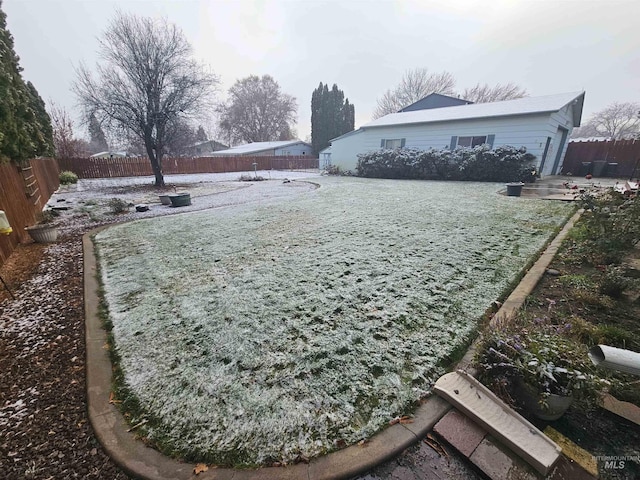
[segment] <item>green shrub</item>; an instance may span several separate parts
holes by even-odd
[[[640,242],[640,195],[630,198],[610,189],[598,197],[590,193],[584,194],[580,200],[581,207],[585,210],[579,222],[579,230],[572,237],[576,242],[577,253],[592,264],[606,264],[619,263],[626,252],[632,248]]]
[[[109,200],[108,205],[111,213],[116,214],[127,212],[129,211],[129,204],[125,201],[121,199],[117,198],[113,198]]]
[[[343,170],[337,165],[330,165],[325,168],[323,174],[337,176],[348,176],[352,175],[352,172],[348,170]]]
[[[630,279],[624,275],[624,268],[617,266],[609,266],[605,271],[600,282],[599,288],[599,292],[613,298],[620,298],[625,289],[629,287],[631,283]]]
[[[502,146],[492,149],[488,144],[471,148],[418,150],[414,148],[388,149],[374,151],[358,155],[357,171],[359,176],[378,178],[459,180],[504,182],[521,181],[532,181],[536,178],[533,163],[535,156],[526,152],[525,147]]]
[[[62,171],[59,175],[59,181],[61,185],[76,184],[78,181],[78,176],[74,173],[70,171]]]
[[[247,182],[248,181],[263,181],[267,180],[264,177],[255,175],[246,174],[242,174],[239,178],[239,181]]]

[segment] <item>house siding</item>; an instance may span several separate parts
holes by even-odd
[[[281,148],[275,149],[275,156],[296,155],[294,156],[311,155],[312,153],[312,147],[303,143],[291,145]]]
[[[548,137],[555,138],[559,125],[569,129],[569,134],[573,126],[571,105],[558,112],[537,114],[519,115],[497,118],[486,118],[411,125],[400,125],[383,127],[367,128],[353,135],[332,142],[332,163],[344,170],[355,170],[357,162],[357,154],[380,149],[382,139],[405,139],[405,147],[422,149],[435,148],[449,148],[452,136],[495,135],[493,146],[510,145],[517,147],[523,146],[537,158],[538,166],[541,160]],[[552,167],[555,154],[555,147],[554,153],[550,153],[546,164]],[[565,145],[562,151],[567,151]]]

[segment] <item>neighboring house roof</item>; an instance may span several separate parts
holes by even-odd
[[[189,147],[189,151],[193,154],[200,156],[208,156],[214,152],[228,149],[229,146],[217,141],[213,140],[208,140],[194,144]]]
[[[190,146],[193,147],[212,146],[216,147],[220,146],[225,148],[223,149],[227,149],[230,147],[229,146],[215,140],[208,140],[200,142],[199,142],[192,145]]]
[[[472,104],[473,102],[463,99],[440,94],[438,93],[433,93],[401,109],[398,113],[412,111],[428,109],[439,108]]]
[[[287,141],[257,142],[241,145],[224,150],[216,151],[215,155],[245,155],[253,153],[258,153],[262,152],[299,144],[303,144],[312,149],[311,145],[299,140]]]
[[[331,152],[331,146],[328,146],[320,151],[319,154],[330,154]]]
[[[107,158],[112,156],[115,157],[125,157],[127,156],[127,152],[117,152],[103,151],[105,152],[100,152],[92,155],[88,158]]]
[[[335,138],[329,140],[332,142],[336,140],[341,139],[354,134],[358,133],[362,131],[362,127],[359,128],[351,131],[341,135]]]
[[[579,126],[582,113],[584,98],[584,92],[572,92],[562,94],[534,97],[526,97],[518,99],[505,101],[421,110],[390,114],[363,125],[362,129],[400,125],[430,123],[493,117],[498,117],[553,112],[558,111],[570,103],[575,102],[577,108],[573,112],[575,126]]]

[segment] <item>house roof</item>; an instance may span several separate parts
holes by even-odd
[[[538,97],[525,97],[519,99],[487,103],[463,105],[390,114],[363,125],[361,129],[399,125],[428,123],[476,119],[480,118],[509,116],[553,112],[557,111],[572,102],[576,102],[577,107],[573,111],[574,125],[579,127],[584,99],[584,92],[572,92]]]
[[[397,113],[403,112],[436,108],[442,108],[470,104],[475,103],[464,99],[436,93],[432,93],[417,101],[404,107]]]
[[[300,140],[291,140],[287,141],[257,142],[237,146],[224,150],[213,152],[217,155],[244,155],[252,153],[257,153],[278,148],[282,148],[293,145],[302,144],[306,145],[312,148],[309,144]]]
[[[92,155],[88,158],[103,158],[112,156],[115,157],[127,157],[127,152],[104,151]]]

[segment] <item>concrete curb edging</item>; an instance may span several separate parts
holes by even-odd
[[[584,210],[579,210],[568,220],[560,231],[547,247],[530,269],[526,273],[517,286],[511,293],[488,324],[493,328],[499,327],[500,324],[510,322],[532,292],[544,274],[549,265],[557,253],[562,243],[568,234],[582,214]],[[476,354],[480,339],[478,337],[472,344],[458,364],[457,368],[465,371],[474,376],[476,373],[471,366],[474,358]]]
[[[97,267],[92,235],[107,227],[101,227],[83,235],[86,360],[86,372],[88,415],[96,436],[106,452],[120,468],[133,477],[151,480],[190,479],[213,480],[277,480],[298,479],[317,480],[349,478],[368,471],[387,460],[397,455],[423,438],[452,407],[449,403],[435,395],[425,400],[415,412],[412,423],[397,423],[387,428],[362,445],[354,445],[311,460],[308,464],[303,463],[282,467],[267,467],[251,470],[223,468],[212,468],[195,476],[194,465],[174,460],[147,446],[128,430],[128,426],[120,412],[109,400],[111,389],[112,367],[106,346],[107,336],[98,314],[99,305]],[[542,276],[569,231],[581,214],[580,210],[569,220],[507,299],[491,322],[508,321],[522,305]],[[469,370],[478,346],[476,340],[458,364],[458,368]]]

